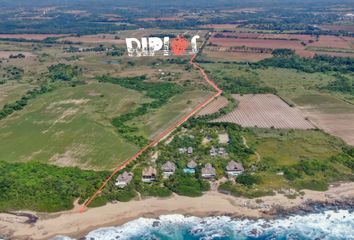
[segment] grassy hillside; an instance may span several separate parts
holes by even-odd
[[[28,84],[21,84],[16,82],[12,82],[10,83],[6,83],[2,85],[0,83],[0,108],[1,108],[6,104],[10,102],[13,102],[17,100],[22,97],[25,92],[33,87]]]
[[[123,140],[115,131],[110,122],[111,118],[129,111],[140,103],[150,100],[136,91],[125,89],[119,86],[106,83],[94,83],[73,88],[69,87],[61,88],[37,98],[25,109],[14,114],[8,118],[0,122],[0,137],[7,140],[0,147],[0,159],[7,161],[26,161],[33,160],[52,163],[63,166],[79,166],[84,168],[105,169],[114,167],[137,151],[137,147]]]
[[[230,64],[215,63],[211,64],[202,64],[203,66],[220,85],[231,86],[233,82],[238,82],[238,85],[232,88],[227,88],[227,91],[231,91],[234,93],[257,93],[268,88],[268,92],[272,92],[271,89],[284,99],[290,103],[294,103],[293,99],[309,94],[323,94],[350,102],[354,104],[354,98],[349,94],[338,92],[329,91],[326,87],[329,83],[333,82],[338,78],[335,74],[330,72],[324,73],[314,72],[316,73],[308,73],[293,69],[277,68],[271,67],[267,68],[259,67],[252,67],[242,64]],[[352,74],[341,74],[348,78],[353,78]]]
[[[184,116],[191,111],[195,107],[204,101],[211,96],[212,92],[197,90],[192,91],[187,91],[180,94],[176,96],[171,98],[169,102],[160,108],[156,110],[137,118],[128,123],[130,125],[139,128],[141,134],[146,137],[149,138],[153,137]]]
[[[305,131],[301,130],[286,130],[264,129],[254,129],[246,133],[249,133],[246,137],[250,146],[255,149],[261,155],[263,159],[272,159],[274,166],[289,166],[303,160],[316,158],[317,159],[325,159],[336,155],[342,152],[343,142],[320,131],[309,130]]]

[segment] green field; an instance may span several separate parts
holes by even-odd
[[[198,90],[193,91],[187,91],[180,94],[171,98],[167,104],[156,110],[154,110],[142,116],[135,119],[129,123],[132,126],[138,127],[141,134],[147,138],[152,138],[177,121],[191,111],[198,105],[204,101],[213,94],[210,92]]]
[[[7,161],[26,161],[33,160],[52,163],[62,166],[79,166],[83,168],[106,169],[111,169],[137,151],[137,147],[129,143],[120,137],[110,123],[111,118],[129,111],[140,103],[150,101],[137,91],[125,89],[116,85],[101,83],[93,83],[73,88],[69,87],[61,88],[36,99],[24,110],[18,112],[0,122],[0,137],[7,140],[0,145],[0,159]]]
[[[134,154],[139,148],[120,136],[110,122],[113,118],[132,111],[142,103],[152,101],[141,93],[112,84],[95,82],[75,87],[60,87],[52,92],[43,95],[31,101],[25,109],[17,112],[0,122],[0,137],[7,140],[0,147],[0,159],[11,162],[16,161],[28,161],[33,160],[43,162],[47,162],[61,166],[78,166],[85,169],[111,169]],[[210,92],[199,90],[189,90],[173,97],[164,105],[132,120],[128,124],[138,128],[137,133],[151,139],[167,128],[210,96]]]
[[[286,130],[264,129],[252,129],[246,137],[250,146],[256,150],[260,155],[262,159],[272,160],[275,166],[290,166],[302,160],[313,159],[325,159],[338,154],[342,151],[343,143],[339,140],[331,136],[320,131],[310,130]]]
[[[254,175],[259,179],[258,183],[252,186],[244,186],[240,184],[233,185],[225,184],[220,188],[233,192],[231,193],[238,196],[256,197],[274,194],[274,191],[281,191],[292,188],[298,190],[305,189],[320,190],[322,191],[327,189],[329,183],[334,181],[347,180],[352,178],[352,170],[349,164],[344,164],[339,160],[343,153],[343,142],[325,133],[315,130],[285,130],[263,129],[252,129],[244,133],[248,144],[253,150],[259,154],[260,158],[251,157],[244,160],[250,165],[256,166]],[[343,155],[348,161],[352,161],[352,157],[347,155]],[[296,174],[292,178],[291,171]]]
[[[335,102],[339,103],[338,99],[350,102],[354,105],[354,97],[347,94],[330,92],[321,89],[336,78],[330,74],[318,73],[307,73],[295,70],[290,69],[272,68],[267,69],[257,69],[256,72],[258,76],[260,76],[261,80],[269,86],[276,88],[279,95],[286,100],[290,102],[301,105],[308,104],[313,104],[313,100],[319,102],[324,100],[324,104],[329,101],[331,102],[335,101]],[[312,95],[314,97],[308,97]],[[322,95],[323,97],[319,96]]]
[[[23,96],[26,92],[28,90],[34,88],[28,84],[22,84],[15,82],[11,82],[1,85],[0,86],[0,108],[2,108],[5,104],[16,101],[17,100]]]
[[[304,96],[311,95],[325,95],[327,99],[331,98],[330,102],[339,99],[354,104],[354,97],[348,94],[332,92],[322,89],[324,87],[330,82],[335,80],[335,76],[330,73],[308,73],[292,69],[278,68],[253,68],[240,64],[226,64],[217,63],[213,64],[202,64],[210,73],[213,78],[214,79],[222,84],[226,84],[224,79],[229,80],[227,79],[241,80],[242,83],[263,87],[267,87],[274,88],[279,96],[280,96],[290,104],[297,104],[301,105],[306,104],[312,104],[312,101],[315,101],[318,96],[310,99],[308,97],[300,101],[298,100]],[[346,77],[353,78],[353,76],[347,73]],[[322,101],[319,98],[317,101]]]

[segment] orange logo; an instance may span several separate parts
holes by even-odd
[[[171,49],[174,55],[181,56],[179,55],[184,55],[186,49],[188,45],[188,40],[182,36],[180,35],[179,34],[178,38],[173,39],[171,43]]]

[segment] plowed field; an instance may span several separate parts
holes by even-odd
[[[310,129],[314,126],[304,118],[298,110],[289,106],[277,96],[270,94],[255,94],[257,95],[250,94],[242,95],[235,94],[234,97],[239,103],[238,108],[226,115],[213,121],[216,122],[230,122],[238,124],[244,127],[274,128],[285,129]]]

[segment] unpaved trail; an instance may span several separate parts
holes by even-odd
[[[247,143],[247,139],[243,136],[241,136],[242,138],[243,144],[248,148],[250,148]],[[261,159],[261,158],[260,154],[256,151],[254,153],[257,157],[257,161],[258,163]]]
[[[197,106],[190,112],[179,120],[173,124],[167,129],[160,134],[153,140],[147,145],[131,157],[118,166],[106,180],[102,184],[99,188],[88,201],[87,200],[81,208],[79,212],[84,212],[94,199],[101,193],[103,189],[107,184],[119,171],[123,169],[129,164],[140,156],[146,151],[157,144],[177,128],[187,121],[187,120],[204,107],[210,103],[222,93],[222,90],[211,80],[209,78],[202,67],[195,63],[194,60],[197,55],[193,55],[191,58],[189,63],[196,69],[200,72],[204,79],[217,93],[214,94],[205,101]]]

